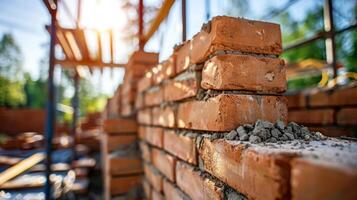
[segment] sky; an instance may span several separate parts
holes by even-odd
[[[30,73],[36,80],[40,75],[40,60],[48,58],[47,52],[49,41],[49,35],[43,26],[50,24],[50,17],[47,10],[41,0],[0,0],[0,37],[5,33],[12,33],[23,54],[23,70]],[[116,37],[120,38],[122,30],[126,21],[125,16],[119,9],[120,0],[82,0],[83,3],[81,19],[81,26],[89,28],[95,28],[103,30],[113,26],[116,31]],[[145,47],[146,51],[160,52],[160,60],[164,60],[172,54],[173,46],[181,42],[181,1],[177,0],[174,4],[167,19],[162,23],[159,29]],[[122,82],[124,71],[120,69],[111,70],[107,69],[102,74],[97,69],[92,76],[88,74],[88,78],[95,84],[95,90],[111,95],[119,83]],[[202,24],[207,21],[206,17],[205,0],[187,0],[187,38],[189,39],[200,30]],[[269,11],[272,5],[279,8],[289,0],[250,0],[250,12],[243,17],[253,19],[258,19]],[[322,4],[322,0],[313,1],[301,0],[289,8],[289,10],[294,18],[301,19],[309,9],[314,9],[316,4]],[[230,5],[228,0],[210,0],[210,13],[211,17],[219,15],[226,15]],[[115,61],[126,62],[128,58],[128,51],[132,51],[136,47],[118,42],[115,45]],[[60,14],[59,19],[63,26],[70,27],[74,25],[70,18]],[[74,13],[76,6],[76,0],[64,0],[70,8],[71,12]],[[150,5],[159,6],[162,0],[144,0],[145,5]],[[57,67],[55,76],[57,81],[61,81],[61,71]],[[71,89],[67,95],[72,95]],[[64,9],[60,7],[60,13]],[[105,51],[105,56],[109,53]]]

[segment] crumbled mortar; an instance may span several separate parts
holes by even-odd
[[[315,141],[324,140],[327,138],[319,132],[313,132],[308,130],[308,128],[297,124],[295,122],[291,122],[286,126],[282,121],[278,121],[274,124],[270,122],[261,120],[257,120],[254,125],[246,124],[237,128],[237,129],[233,130],[223,137],[228,140],[233,140],[248,141],[252,143],[276,143],[286,141],[300,140],[311,141]]]
[[[239,193],[233,189],[228,187],[227,186],[224,192],[225,198],[225,199],[230,200],[247,200],[247,199],[244,195]]]

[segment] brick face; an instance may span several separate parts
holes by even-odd
[[[163,130],[162,128],[152,127],[146,127],[145,130],[145,135],[146,141],[152,145],[162,148],[163,146]]]
[[[309,102],[311,106],[345,106],[349,105],[349,106],[353,105],[357,105],[356,98],[357,100],[357,87],[353,87],[349,88],[339,89],[335,91],[321,91],[317,93],[310,96],[309,98]]]
[[[176,179],[178,187],[182,189],[191,199],[195,200],[206,199],[206,200],[211,199],[222,199],[223,197],[223,192],[222,188],[217,187],[213,181],[209,179],[203,177],[199,171],[195,171],[194,168],[189,165],[182,162],[177,162],[176,169]]]
[[[287,96],[288,102],[288,107],[289,109],[294,108],[302,108],[306,106],[307,104],[306,100],[306,96],[302,94],[296,94],[298,95]]]
[[[195,138],[190,137],[176,134],[175,131],[171,130],[165,130],[164,133],[164,149],[169,152],[185,161],[195,165],[197,164],[197,156],[195,142]]]
[[[202,73],[202,80],[201,85],[204,89],[223,90],[244,90],[266,92],[273,93],[271,92],[280,93],[286,91],[286,70],[283,60],[276,58],[268,58],[245,55],[219,55],[212,58],[205,63]]]
[[[154,166],[171,181],[175,181],[175,173],[176,159],[172,156],[168,154],[163,151],[156,149],[152,149],[151,153],[152,153],[151,157]]]
[[[250,199],[282,199],[287,198],[288,193],[289,179],[289,175],[290,170],[284,166],[288,166],[287,161],[283,158],[266,154],[258,153],[251,150],[245,150],[245,146],[236,142],[229,142],[222,140],[211,141],[205,138],[199,152],[203,161],[205,170],[230,186],[245,195]]]
[[[222,94],[205,101],[193,101],[180,104],[178,109],[177,120],[177,124],[179,128],[183,128],[199,130],[220,131],[229,131],[240,125],[248,123],[254,123],[256,120],[261,119],[273,122],[279,120],[286,121],[287,115],[286,98],[278,96],[240,95],[236,94]]]
[[[163,179],[162,175],[160,175],[158,171],[153,168],[154,167],[147,165],[149,164],[145,164],[144,166],[144,170],[146,177],[148,181],[151,185],[156,191],[162,191],[163,187]]]
[[[288,115],[288,119],[289,121],[293,121],[297,123],[306,124],[333,124],[334,120],[334,110],[332,109],[315,109],[313,110],[304,110],[290,111]]]
[[[147,180],[143,180],[143,188],[145,195],[146,199],[150,200],[151,196],[151,187]]]
[[[141,110],[138,112],[137,119],[140,124],[151,125],[152,121],[151,121],[152,119],[151,114],[152,116],[151,110],[150,108],[146,108],[146,109]]]
[[[176,101],[195,96],[197,94],[198,88],[197,82],[195,78],[190,78],[192,79],[182,80],[171,80],[166,83],[164,87],[164,97],[165,101]]]
[[[357,123],[357,108],[345,108],[338,111],[337,116],[337,123],[343,125],[356,125]]]
[[[291,187],[292,199],[298,200],[333,199],[357,199],[357,191],[354,189],[357,182],[357,174],[356,170],[346,170],[316,163],[303,159],[294,159],[292,165],[291,183]]]
[[[135,120],[127,119],[108,119],[104,121],[103,127],[104,131],[110,134],[121,133],[135,133],[137,130],[137,124]]]
[[[174,54],[176,58],[176,73],[178,74],[182,72],[188,68],[191,64],[190,53],[190,40],[189,40],[174,49],[175,53]]]
[[[143,142],[140,142],[139,146],[140,144],[141,155],[144,161],[145,160],[147,162],[151,162],[151,152],[150,148],[147,143]]]
[[[163,195],[160,193],[154,190],[152,192],[152,200],[164,200],[165,199]]]
[[[114,177],[110,178],[110,192],[112,195],[116,195],[123,194],[128,192],[133,188],[140,185],[142,177],[139,175],[135,176],[118,177]]]
[[[171,183],[169,181],[165,180],[164,180],[163,184],[163,188],[165,196],[171,200],[188,200],[189,198],[181,191]]]
[[[110,174],[115,176],[119,175],[136,174],[140,173],[143,171],[141,166],[142,164],[141,159],[139,158],[118,157],[114,157],[110,156],[109,160],[109,164]]]
[[[278,24],[233,18],[234,17],[218,16],[220,17],[215,17],[211,20],[210,24],[205,27],[197,34],[193,37],[191,45],[191,63],[202,63],[207,59],[210,54],[220,50],[234,50],[251,53],[273,54],[277,55],[282,52],[282,47],[280,27]]]
[[[145,94],[144,101],[146,106],[152,106],[161,104],[163,101],[163,91],[161,87],[157,87],[153,89],[146,92]]]
[[[137,88],[138,92],[141,93],[146,90],[151,86],[153,85],[152,76],[152,72],[148,72],[144,74],[146,75],[138,81]]]
[[[103,134],[102,136],[104,141],[105,139],[107,143],[106,144],[109,152],[111,152],[115,150],[120,146],[125,145],[127,145],[133,142],[137,139],[137,136],[135,135],[111,135]]]

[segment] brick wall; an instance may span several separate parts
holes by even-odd
[[[142,160],[129,160],[131,153],[123,150],[120,154],[126,160],[110,160],[111,156],[105,161],[108,178],[118,173],[128,173],[139,169],[139,163],[144,174],[132,182],[141,182],[145,199],[276,199],[357,199],[357,192],[352,188],[357,182],[357,146],[354,142],[329,138],[322,141],[309,141],[252,144],[254,143],[225,139],[229,132],[241,125],[254,123],[259,119],[274,122],[278,120],[288,123],[287,98],[283,95],[286,89],[285,64],[278,56],[282,51],[280,27],[275,24],[228,17],[215,17],[208,23],[190,40],[175,47],[174,52],[169,58],[151,68],[145,68],[146,72],[136,76],[136,72],[126,71],[124,84],[120,86],[119,105],[120,119],[136,116],[137,136],[129,135],[125,138],[115,138],[123,135],[112,135],[134,123],[134,121],[112,125],[109,121],[104,127],[114,127],[116,131],[110,131],[106,128],[107,133],[103,139],[108,152],[117,149],[116,145],[130,142],[139,139]],[[119,192],[125,188],[133,186],[128,179],[115,181],[107,178],[106,188]],[[118,163],[118,169],[113,168]]]
[[[292,94],[288,96],[288,104],[289,110],[288,119],[307,126],[313,130],[322,132],[326,135],[333,137],[342,136],[352,136],[357,137],[357,112],[357,89],[356,84],[351,84],[351,85],[333,89],[323,90],[310,90],[301,92],[297,94]]]

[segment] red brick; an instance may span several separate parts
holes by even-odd
[[[192,63],[190,57],[190,39],[182,44],[176,47],[174,51],[174,54],[176,58],[176,74],[178,74],[182,72],[187,69],[191,64]]]
[[[162,175],[160,175],[158,171],[154,167],[150,166],[147,163],[146,165],[145,163],[144,168],[145,175],[147,179],[153,188],[157,191],[162,191],[163,187],[163,179]]]
[[[233,94],[220,94],[219,96],[213,97],[206,101],[192,101],[180,104],[178,109],[177,120],[177,124],[179,128],[193,129],[198,130],[221,131],[229,131],[241,125],[248,123],[255,123],[256,120],[261,119],[273,122],[279,120],[286,121],[287,116],[286,97],[276,96],[243,95]]]
[[[348,127],[329,126],[317,127],[313,126],[315,127],[309,127],[308,126],[309,130],[317,132],[317,131],[323,133],[323,135],[331,137],[349,136],[353,136],[353,132],[354,133],[352,128]]]
[[[136,174],[143,172],[141,164],[142,164],[141,159],[139,158],[135,158],[119,157],[109,156],[109,164],[110,174],[115,176],[119,175]]]
[[[144,107],[144,95],[140,93],[138,93],[135,100],[134,105],[135,105],[135,109],[140,109]]]
[[[145,108],[147,109],[140,110],[138,113],[137,118],[139,123],[141,124],[150,125],[152,124],[152,120],[151,115],[152,115],[151,110],[150,108]]]
[[[152,200],[164,200],[165,199],[163,195],[160,193],[154,190],[152,192]]]
[[[306,107],[307,103],[306,96],[303,94],[295,94],[297,95],[287,96],[288,102],[288,106],[289,110],[291,108],[299,108]]]
[[[176,109],[174,106],[167,106],[163,107],[154,107],[152,110],[152,124],[157,126],[170,127],[175,127],[175,123]]]
[[[247,55],[219,55],[212,58],[205,63],[202,73],[202,80],[201,85],[204,89],[223,90],[244,90],[274,93],[280,93],[286,91],[286,70],[283,60],[276,58],[259,57]]]
[[[176,101],[181,100],[187,98],[196,96],[196,95],[198,91],[198,86],[197,79],[194,77],[189,79],[183,80],[171,80],[165,83],[164,88],[164,97],[165,101]]]
[[[163,62],[163,70],[162,70],[164,77],[164,79],[167,79],[172,77],[176,74],[175,63],[176,59],[175,61],[175,56],[173,55],[171,56],[167,59],[167,60]]]
[[[334,91],[321,91],[315,94],[312,94],[309,98],[309,104],[312,106],[336,106],[349,105],[349,106],[353,105],[357,105],[357,87],[353,87],[349,88],[346,88],[338,89]]]
[[[154,87],[156,88],[152,88],[145,93],[144,102],[145,102],[145,106],[149,106],[160,105],[163,101],[163,91],[161,87]]]
[[[195,200],[206,199],[204,200],[213,199],[223,199],[223,190],[217,186],[215,184],[211,179],[206,178],[201,175],[201,172],[197,171],[191,166],[182,162],[177,162],[176,169],[176,180],[178,187],[182,189],[191,199]]]
[[[300,124],[332,124],[334,121],[334,110],[332,109],[314,109],[312,110],[298,110],[290,111],[288,114],[288,121],[293,121]]]
[[[289,174],[288,161],[283,157],[275,156],[267,154],[258,153],[253,150],[245,150],[245,146],[238,141],[230,142],[232,141],[220,140],[211,141],[205,138],[199,151],[200,155],[203,161],[204,169],[211,174],[248,197],[248,199],[284,199],[288,196]],[[179,170],[177,170],[177,174],[179,174]],[[177,177],[177,181],[179,184],[179,180]]]
[[[137,86],[137,91],[140,93],[144,92],[146,90],[151,86],[153,85],[152,74],[152,73],[153,72],[149,71],[145,73],[144,77],[139,80]]]
[[[172,156],[168,154],[163,151],[156,149],[152,149],[151,154],[152,162],[155,167],[170,180],[173,181],[175,181],[175,171],[176,159]]]
[[[151,162],[151,151],[149,145],[144,142],[140,142],[139,146],[140,144],[141,155],[143,159],[144,160],[148,162]]]
[[[349,200],[357,199],[357,191],[355,188],[357,181],[357,173],[356,169],[351,170],[340,168],[303,159],[294,159],[292,163],[291,186],[292,199],[299,200],[332,199],[351,199]]]
[[[106,145],[109,152],[111,152],[115,150],[120,146],[125,145],[127,145],[133,142],[137,139],[137,136],[135,135],[111,135],[103,134],[102,136],[104,141],[106,141]]]
[[[123,133],[133,133],[137,132],[137,124],[135,120],[129,119],[108,119],[104,121],[103,128],[105,132],[110,134]]]
[[[187,136],[176,134],[174,130],[164,130],[164,149],[169,152],[185,161],[195,165],[197,164],[197,155],[196,151],[195,138]]]
[[[139,186],[141,182],[142,177],[139,175],[135,175],[137,176],[131,176],[115,177],[111,177],[110,180],[110,191],[111,195],[116,195],[123,194],[128,192],[135,187]]]
[[[153,79],[154,85],[158,85],[159,84],[163,81],[165,77],[164,76],[164,67],[163,63],[161,63],[159,64],[153,68],[152,69],[153,75]]]
[[[147,180],[145,178],[143,181],[143,188],[145,195],[146,198],[144,198],[150,200],[151,198],[151,191],[152,193],[151,187]]]
[[[146,141],[152,145],[162,148],[163,146],[163,130],[162,128],[154,127],[146,127],[145,129],[145,133]]]
[[[146,126],[139,126],[138,135],[139,139],[144,140],[146,139]]]
[[[159,126],[160,124],[159,120],[162,112],[162,108],[160,107],[156,107],[152,108],[152,125],[154,125]]]
[[[189,199],[186,195],[171,183],[169,181],[165,180],[164,179],[163,186],[164,193],[166,197],[170,197],[170,200],[185,200]]]
[[[131,104],[122,104],[121,107],[121,115],[125,117],[129,117],[133,115],[133,110],[134,112],[133,107],[133,105]]]
[[[131,66],[135,64],[140,64],[147,65],[149,68],[155,64],[157,64],[158,60],[158,53],[146,52],[139,50],[137,51],[135,51],[130,57],[128,63],[126,67],[126,69],[130,69]],[[134,70],[137,71],[137,70],[138,69]]]
[[[337,123],[343,125],[357,125],[357,108],[344,108],[340,110],[339,110],[337,114]]]
[[[203,63],[213,53],[220,50],[234,50],[251,53],[273,54],[277,55],[282,52],[282,46],[280,26],[277,24],[270,23],[223,16],[219,16],[213,18],[208,25],[207,25],[197,34],[193,37],[191,45],[191,57],[192,63]]]

